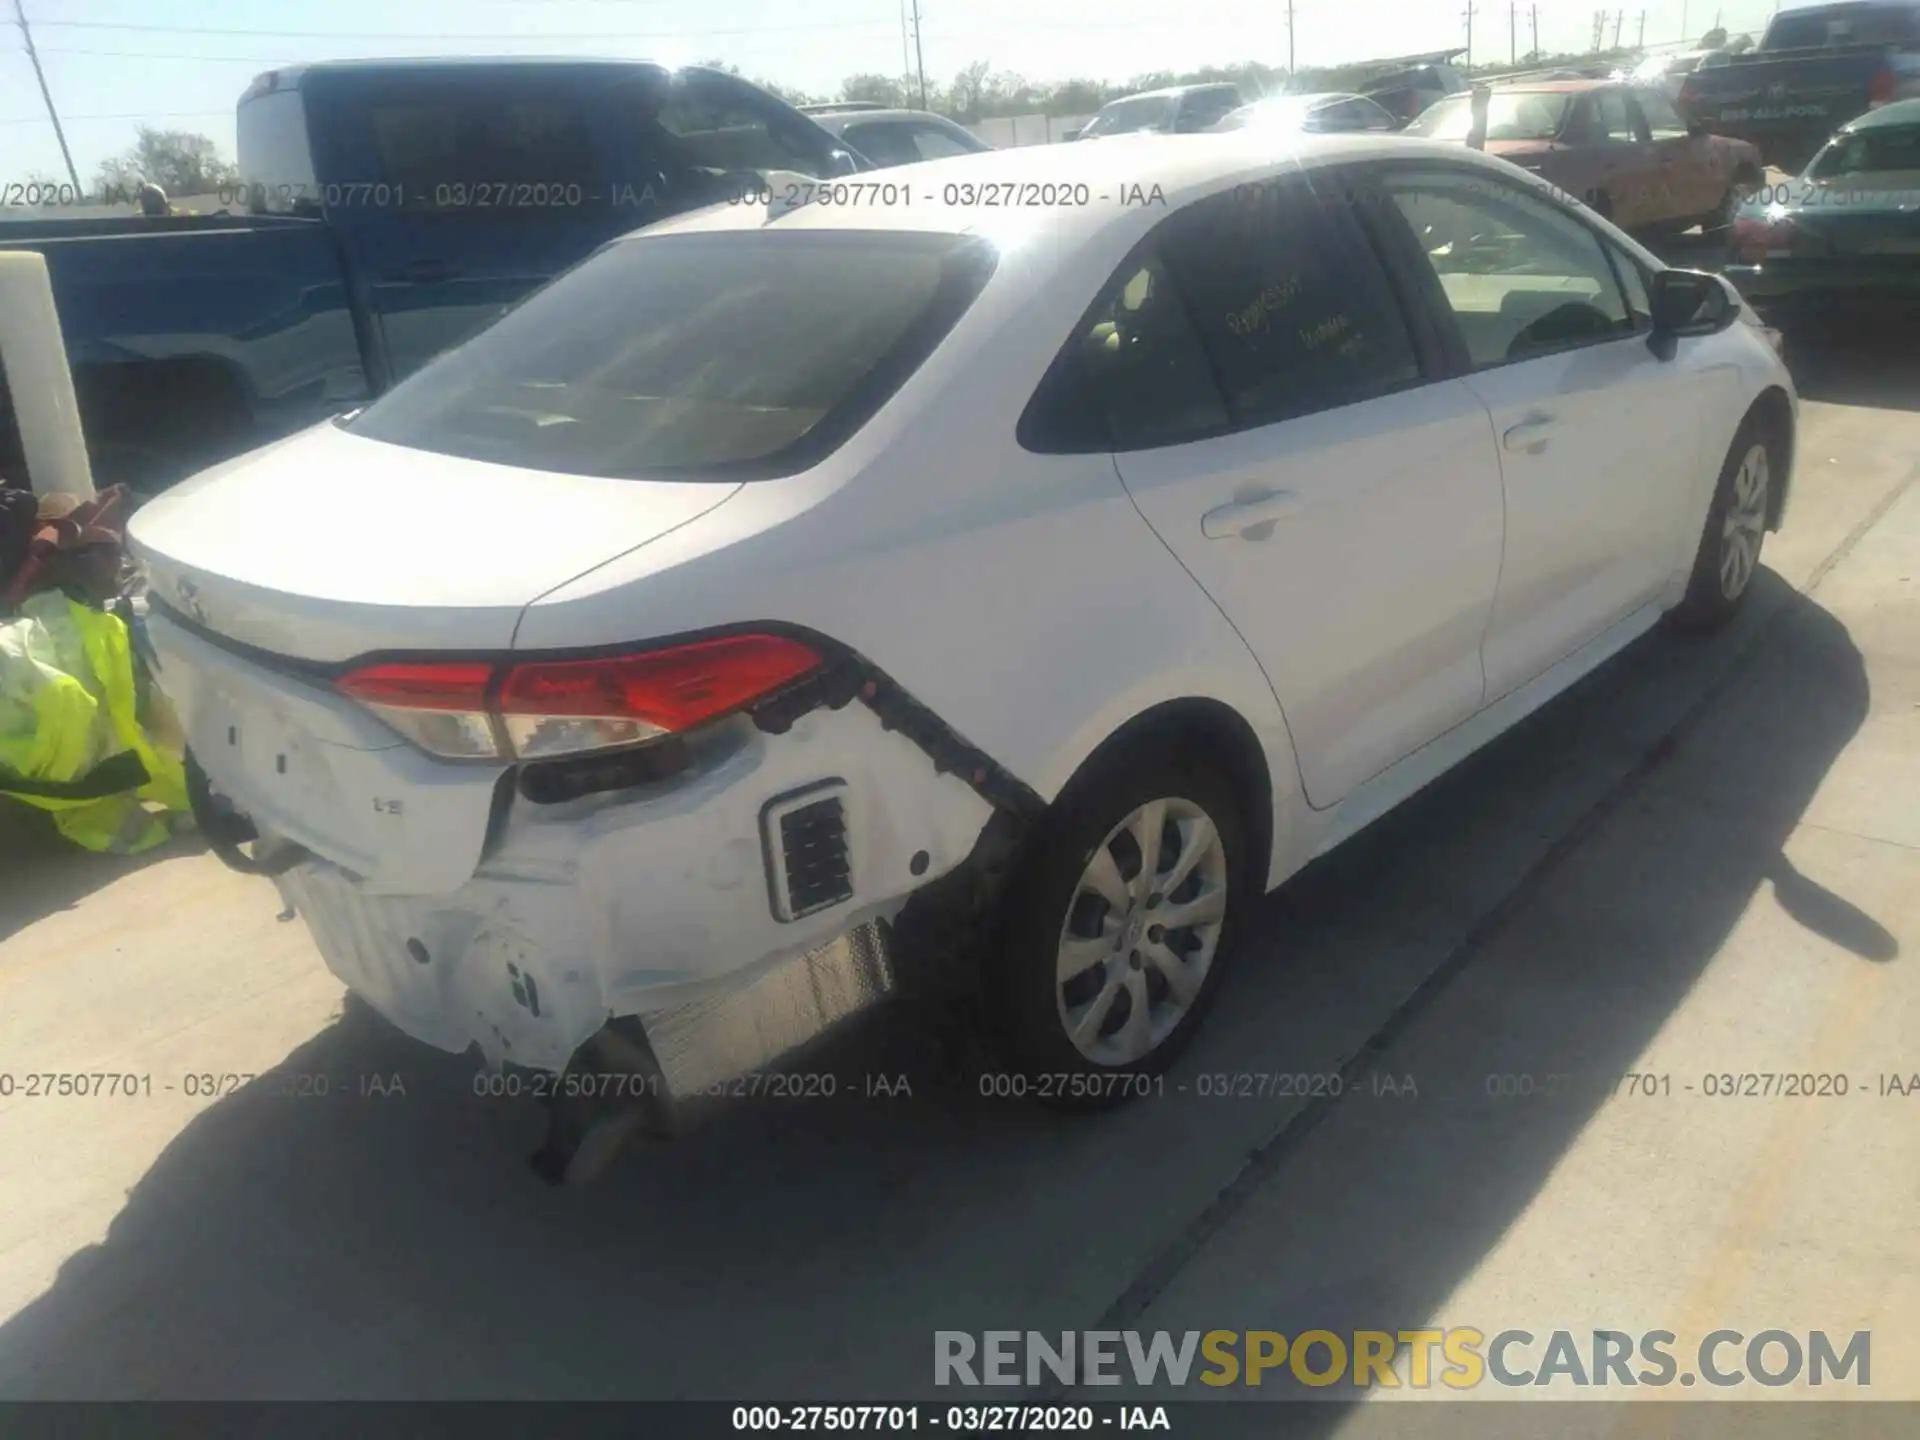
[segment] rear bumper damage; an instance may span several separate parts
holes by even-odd
[[[413,1038],[451,1053],[478,1051],[486,1066],[558,1074],[549,1141],[536,1166],[557,1182],[596,1168],[608,1135],[680,1132],[746,1074],[784,1069],[829,1031],[897,992],[902,936],[920,973],[962,969],[953,952],[985,913],[1011,850],[1042,802],[859,657],[838,651],[822,675],[686,739],[684,753],[651,777],[570,788],[526,770],[468,773],[494,790],[491,809],[455,794],[428,812],[448,854],[420,856],[420,830],[371,877],[356,866],[374,846],[333,845],[297,799],[324,789],[339,812],[402,793],[413,825],[420,758],[409,746],[351,747],[346,762],[245,764],[249,726],[275,737],[303,731],[289,715],[322,697],[297,675],[259,684],[248,660],[164,620],[157,633],[175,679],[190,699],[189,742],[206,759],[195,806],[222,860],[273,880],[285,903],[304,917],[329,970],[371,1007]],[[237,736],[233,708],[207,699],[224,688],[245,688],[249,705]],[[329,713],[305,725],[347,723]]]

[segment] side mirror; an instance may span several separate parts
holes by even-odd
[[[830,177],[841,177],[859,173],[862,168],[860,161],[851,151],[843,148],[836,148],[829,152],[828,168]]]
[[[1731,284],[1719,276],[1701,271],[1669,269],[1655,273],[1648,285],[1653,330],[1648,343],[1656,356],[1663,361],[1673,359],[1679,338],[1711,335],[1724,331],[1736,322],[1741,303]]]

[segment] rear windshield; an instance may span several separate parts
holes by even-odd
[[[978,238],[906,232],[785,232],[769,231],[641,237],[613,243],[542,289],[460,347],[435,360],[346,423],[346,429],[371,438],[430,452],[560,473],[618,478],[747,479],[795,473],[823,459],[870,418],[931,353],[979,293],[995,264],[993,247]]]
[[[1910,6],[1886,6],[1846,4],[1778,14],[1771,21],[1763,37],[1762,48],[1768,50],[1808,48],[1854,44],[1882,44],[1920,39],[1920,13]]]
[[[1868,128],[1835,139],[1812,164],[1808,172],[1811,178],[1825,179],[1843,176],[1893,172],[1920,172],[1920,124]]]

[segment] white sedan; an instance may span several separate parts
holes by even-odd
[[[1238,919],[1262,896],[1670,616],[1691,628],[1723,623],[1749,593],[1764,533],[1782,522],[1798,403],[1769,335],[1719,278],[1675,269],[1522,170],[1478,153],[1398,138],[1245,133],[967,156],[832,185],[775,176],[767,195],[671,220],[613,243],[366,408],[200,475],[142,509],[130,530],[151,577],[151,638],[190,738],[201,823],[229,861],[271,874],[343,982],[414,1037],[520,1075],[607,1069],[614,1054],[680,1096],[768,1059],[784,990],[778,977],[885,943],[868,988],[935,980],[977,990],[1004,1061],[1068,1103],[1106,1102],[1147,1087],[1192,1037],[1224,977]],[[698,1027],[750,992],[775,998],[727,1025]]]

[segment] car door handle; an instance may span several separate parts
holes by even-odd
[[[1273,491],[1236,500],[1206,512],[1202,517],[1201,526],[1203,537],[1214,539],[1238,537],[1259,526],[1276,520],[1297,504],[1297,497],[1290,491]]]
[[[1536,455],[1544,452],[1550,443],[1551,435],[1558,423],[1554,416],[1535,413],[1503,432],[1502,440],[1503,446],[1509,452],[1523,452]]]

